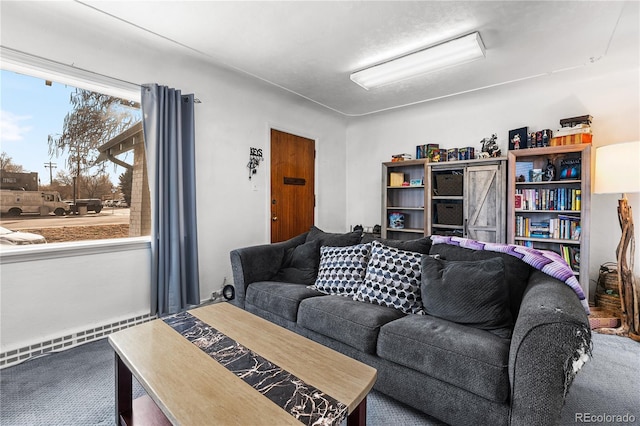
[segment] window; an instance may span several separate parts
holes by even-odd
[[[2,212],[0,225],[7,228],[44,235],[48,242],[71,242],[150,235],[150,206],[138,89],[109,88],[110,79],[68,67],[69,74],[79,74],[77,86],[70,83],[74,76],[64,76],[64,66],[13,52],[8,61],[3,58],[0,82],[2,95],[1,130],[2,134],[1,163]],[[46,68],[54,69],[49,79]],[[114,86],[123,85],[121,81],[113,80]],[[88,81],[100,78],[99,84]]]

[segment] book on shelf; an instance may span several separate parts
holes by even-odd
[[[592,116],[587,114],[580,116],[561,119],[558,123],[563,127],[573,127],[581,124],[585,124],[590,126],[593,120]]]
[[[560,249],[561,253],[560,253],[563,258],[573,271],[580,271],[580,248],[572,246],[564,245],[560,245]]]
[[[570,258],[570,262],[569,264],[574,271],[579,271],[580,269],[580,249],[579,247],[569,246]]]
[[[396,162],[401,161],[410,160],[413,158],[411,154],[405,153],[401,153],[403,154],[398,154],[392,155],[392,162]]]
[[[548,232],[531,232],[530,237],[533,238],[551,238],[551,237]]]
[[[562,187],[558,188],[522,189],[517,189],[515,194],[523,196],[518,209],[523,210],[548,210],[571,211],[579,211],[581,208],[581,189]]]
[[[591,134],[592,130],[590,126],[586,124],[581,124],[571,127],[564,127],[553,132],[553,137],[559,137],[577,134]]]
[[[592,133],[579,133],[573,134],[563,136],[555,137],[551,138],[550,146],[559,146],[577,144],[581,144],[592,143],[593,136]]]

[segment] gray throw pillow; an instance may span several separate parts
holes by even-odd
[[[505,279],[504,264],[502,258],[498,257],[480,261],[450,261],[424,256],[422,260],[422,277],[421,292],[424,309],[427,314],[454,322],[489,331],[503,338],[510,338],[513,325]]]
[[[320,247],[320,241],[313,240],[290,249],[285,253],[283,264],[280,269],[272,279],[274,281],[296,283],[308,285],[314,284],[316,279],[320,255],[319,251]]]
[[[377,238],[372,236],[369,234],[365,234],[362,238],[361,243],[369,243],[373,241],[378,241],[387,246],[396,248],[407,251],[415,252],[423,254],[429,254],[432,244],[431,238],[425,237],[409,240],[398,240]]]
[[[438,255],[445,260],[475,260],[479,261],[486,260],[498,257],[503,259],[505,270],[505,277],[509,299],[510,310],[513,318],[517,318],[521,301],[525,290],[528,284],[531,268],[528,264],[518,258],[506,253],[502,253],[478,250],[474,250],[462,247],[446,244],[435,244],[431,246],[430,255]]]
[[[359,244],[362,236],[362,231],[356,231],[345,233],[328,233],[321,230],[315,226],[312,226],[306,238],[306,242],[318,240],[321,246],[329,246],[338,247],[349,246]]]

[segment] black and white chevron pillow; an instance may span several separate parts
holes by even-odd
[[[363,282],[371,248],[371,243],[340,247],[322,246],[320,249],[320,260],[318,276],[315,283],[314,288],[324,293],[334,295],[340,295],[352,297]]]
[[[356,300],[395,308],[407,313],[425,315],[423,308],[420,291],[421,279],[421,266],[422,254],[403,250],[387,246],[377,241],[373,241],[371,251],[364,282],[359,288],[354,298]]]

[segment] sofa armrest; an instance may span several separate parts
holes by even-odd
[[[235,292],[234,304],[239,307],[244,308],[245,295],[247,286],[253,282],[264,281],[268,280],[276,274],[282,265],[282,262],[287,249],[297,246],[305,242],[307,233],[305,233],[286,241],[270,244],[259,245],[236,249],[230,252],[230,257],[234,282]]]
[[[531,274],[514,327],[509,356],[509,374],[511,389],[511,402],[510,425],[552,425],[558,422],[567,391],[577,371],[584,361],[584,354],[590,354],[591,346],[591,333],[587,316],[578,298],[571,288],[562,282],[536,270]]]

